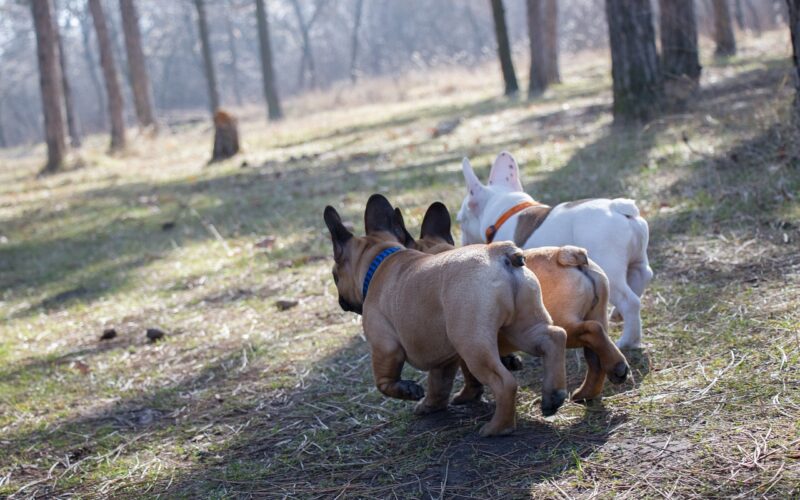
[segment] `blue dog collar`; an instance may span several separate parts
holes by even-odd
[[[369,286],[374,274],[382,262],[389,256],[402,249],[401,247],[390,247],[379,253],[373,260],[369,267],[364,280],[362,291],[362,301],[365,300]]]

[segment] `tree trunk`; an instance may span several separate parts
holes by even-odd
[[[97,63],[92,52],[91,37],[90,15],[86,9],[80,15],[80,20],[83,48],[83,53],[84,59],[94,91],[96,99],[98,124],[101,129],[106,129],[106,98],[97,70]]]
[[[356,84],[357,78],[357,60],[359,44],[358,43],[358,37],[361,20],[363,9],[363,0],[356,0],[354,15],[354,20],[351,38],[350,78],[351,82]]]
[[[546,0],[545,5],[545,37],[547,53],[547,78],[549,84],[561,83],[559,64],[558,27],[558,7],[557,0]]]
[[[713,0],[712,2],[714,13],[714,34],[716,45],[715,56],[722,57],[736,55],[736,45],[732,25],[731,16],[728,3],[728,0]]]
[[[613,111],[615,123],[620,124],[635,121],[645,121],[653,117],[659,108],[662,98],[662,86],[660,78],[650,0],[606,0],[606,12],[612,61],[613,95]]]
[[[742,0],[734,0],[735,16],[737,24],[740,30],[745,31],[746,27],[744,20],[744,16],[742,4]]]
[[[758,10],[754,6],[750,0],[744,0],[750,14],[752,27],[756,32],[756,36],[760,37],[762,33],[762,29],[760,17]]]
[[[123,115],[123,99],[115,66],[111,43],[104,13],[100,0],[89,0],[89,7],[93,18],[100,55],[100,59],[106,86],[106,93],[108,97],[108,107],[111,124],[111,137],[110,152],[119,151],[125,147],[125,127]]]
[[[119,0],[129,70],[136,114],[140,126],[145,127],[155,125],[150,88],[150,83],[142,47],[141,33],[139,27],[139,16],[133,0]]]
[[[277,120],[281,119],[283,115],[274,79],[273,59],[270,40],[268,18],[264,0],[256,0],[256,10],[259,40],[259,44],[262,73],[262,79],[264,95],[267,102],[269,120]]]
[[[543,0],[527,0],[527,23],[530,53],[530,67],[528,97],[533,98],[543,93],[546,89],[548,85],[547,62],[548,57],[547,53],[544,12]]]
[[[224,17],[231,60],[230,61],[229,69],[231,73],[234,95],[237,106],[242,106],[243,103],[241,93],[238,64],[238,53],[236,45],[236,38],[230,18],[230,14],[226,12]],[[229,1],[227,8],[232,10],[232,5]]]
[[[57,42],[57,46],[59,59],[59,66],[61,74],[62,91],[64,100],[64,106],[67,122],[67,127],[70,138],[70,143],[73,148],[79,148],[81,145],[81,137],[78,118],[73,107],[73,98],[67,72],[68,65],[60,32],[58,22],[54,19],[54,31]]]
[[[793,58],[795,73],[795,88],[796,90],[794,102],[794,112],[795,122],[800,128],[800,0],[787,0],[789,24],[791,35],[793,54]]]
[[[313,23],[322,4],[318,2],[315,12],[312,16],[312,20],[307,24],[302,14],[302,10],[300,5],[299,0],[291,0],[302,39],[303,50],[300,68],[302,78],[304,67],[308,68],[311,86],[313,88],[317,88],[317,78],[309,34],[310,27]]]
[[[516,95],[519,89],[514,69],[505,18],[505,10],[502,0],[491,0],[496,39],[498,47],[498,54],[505,85],[505,95]]]
[[[238,153],[240,148],[239,141],[238,127],[236,118],[219,108],[214,114],[213,120],[214,120],[215,131],[214,144],[211,162],[220,161],[231,157]]]
[[[57,58],[57,44],[51,8],[49,0],[31,1],[31,7],[37,42],[37,54],[45,133],[48,152],[48,159],[43,171],[49,173],[59,170],[62,166],[66,149],[64,133],[64,123],[62,115],[62,101],[60,69]]]
[[[194,0],[198,16],[198,24],[203,56],[205,73],[208,87],[209,99],[209,104],[212,116],[220,106],[219,94],[214,67],[210,42],[209,31],[205,11],[204,0]]]
[[[664,76],[665,94],[671,103],[680,107],[694,93],[698,86],[701,73],[701,68],[699,60],[697,27],[693,0],[659,0],[662,75]]]

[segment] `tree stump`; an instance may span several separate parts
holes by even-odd
[[[230,158],[238,153],[240,148],[239,143],[238,125],[235,117],[223,110],[219,109],[214,114],[214,121],[215,133],[213,150],[211,162],[219,161]]]

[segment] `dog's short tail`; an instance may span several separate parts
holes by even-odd
[[[588,258],[587,251],[583,248],[568,245],[560,248],[557,255],[557,261],[561,266],[568,267],[584,266],[588,264]]]
[[[611,210],[629,218],[634,218],[639,217],[640,213],[638,208],[634,200],[625,198],[616,198],[611,201]]]

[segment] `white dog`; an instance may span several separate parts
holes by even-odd
[[[492,165],[488,185],[482,185],[466,157],[462,165],[468,191],[457,217],[461,225],[463,245],[509,240],[524,249],[545,246],[573,245],[587,249],[589,255],[607,274],[610,286],[610,301],[621,314],[624,321],[623,335],[617,343],[620,348],[639,348],[641,344],[640,298],[653,275],[647,256],[649,233],[647,222],[641,217],[634,201],[627,199],[593,199],[562,203],[552,208],[537,202],[523,191],[517,163],[509,153],[503,151]]]

